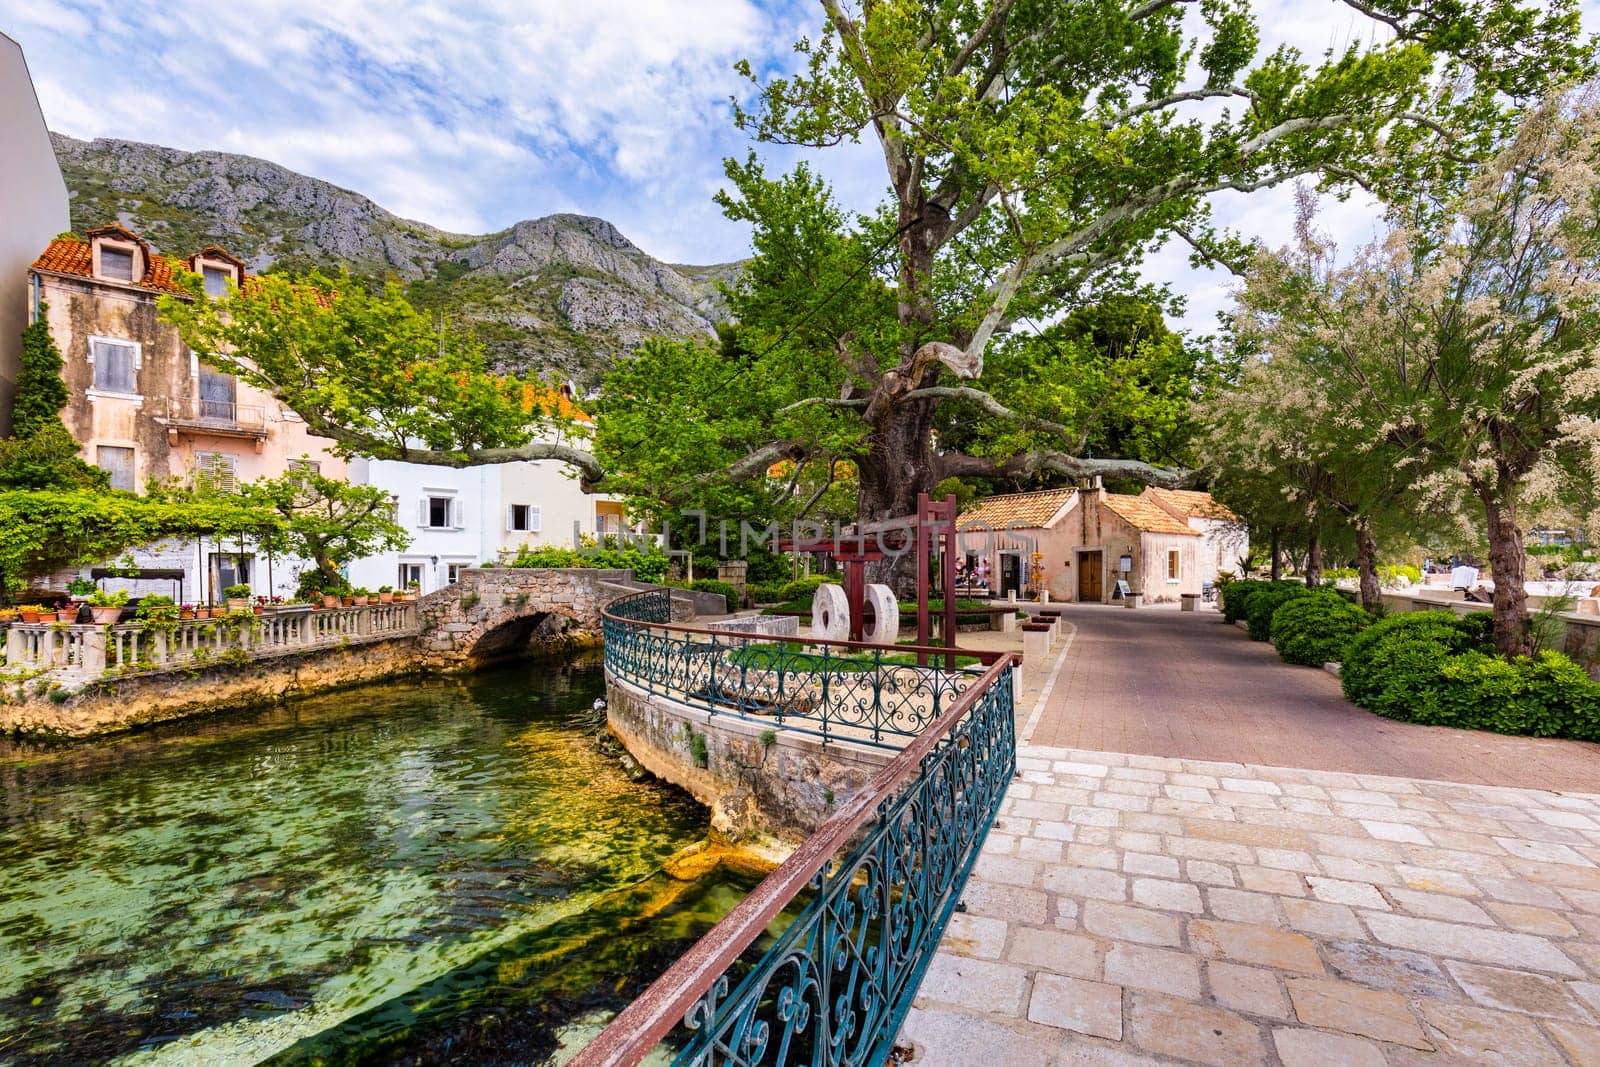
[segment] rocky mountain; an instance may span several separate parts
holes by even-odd
[[[724,311],[717,284],[737,271],[737,264],[703,267],[673,266],[654,260],[603,218],[564,214],[529,220],[487,236],[454,234],[398,217],[366,197],[260,159],[219,152],[186,152],[154,145],[113,139],[79,140],[53,133],[55,150],[71,195],[73,227],[80,230],[118,220],[167,253],[184,254],[214,242],[244,259],[254,270],[344,267],[370,283],[396,278],[416,304],[469,322],[504,370],[557,374],[591,387],[612,360],[652,334],[678,338],[710,335]]]

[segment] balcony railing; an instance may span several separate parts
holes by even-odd
[[[5,629],[6,667],[39,670],[62,670],[95,677],[104,673],[188,669],[214,663],[265,658],[285,653],[346,646],[417,634],[418,620],[413,602],[318,610],[302,609],[270,610],[259,616],[248,614],[205,620],[184,620],[164,623],[137,621],[105,625],[53,623],[14,623]]]
[[[573,1062],[576,1067],[632,1067],[666,1041],[676,1064],[783,1065],[881,1064],[886,1060],[1015,770],[1014,656],[999,653],[851,799],[726,917],[624,1011]],[[610,639],[620,631],[664,627],[665,597],[650,592],[617,602],[607,614],[607,667],[615,670]],[[798,915],[759,956],[751,948],[781,914],[804,896]],[[700,631],[707,642],[719,635]]]
[[[948,660],[950,649],[787,638],[668,624],[668,599],[663,591],[650,591],[613,602],[603,620],[606,667],[613,677],[686,705],[714,713],[769,720],[776,725],[829,740],[844,739],[876,746],[898,748],[937,721],[950,702],[977,683],[983,672],[980,668],[946,669],[909,663],[921,652],[931,665]],[[1005,656],[999,652],[963,652],[988,667]]]
[[[239,404],[232,401],[207,399],[196,397],[168,397],[166,418],[174,427],[233,435],[258,436],[267,432],[265,409],[259,406]]]

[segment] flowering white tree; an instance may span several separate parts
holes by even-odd
[[[1398,219],[1387,240],[1365,250],[1348,266],[1334,266],[1314,247],[1257,259],[1241,299],[1241,330],[1259,342],[1262,354],[1246,375],[1270,377],[1284,404],[1301,406],[1312,434],[1338,443],[1379,480],[1384,469],[1402,473],[1406,491],[1420,499],[1459,483],[1482,508],[1494,580],[1495,642],[1504,655],[1526,654],[1531,648],[1519,508],[1546,474],[1592,476],[1600,462],[1600,93],[1590,84],[1555,95],[1527,115],[1518,132],[1446,212]]]

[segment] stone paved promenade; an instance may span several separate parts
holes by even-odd
[[[1269,644],[1252,641],[1213,610],[1193,614],[1151,607],[1136,611],[1098,605],[1056,605],[1075,628],[1071,649],[1029,742],[1060,747],[1484,783],[1600,792],[1600,745],[1423,726],[1384,719],[1345,702],[1337,678],[1317,669],[1283,663]]]
[[[1190,1063],[1241,1065],[1600,1064],[1600,796],[1029,746],[966,892],[905,1027],[925,1065],[1133,1064]]]

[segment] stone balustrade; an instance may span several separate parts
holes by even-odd
[[[413,601],[316,610],[305,608],[272,609],[262,614],[166,622],[137,621],[107,625],[48,623],[13,623],[6,629],[6,667],[11,670],[54,670],[93,677],[112,672],[190,668],[223,661],[253,660],[291,653],[414,636],[418,633],[418,615]]]

